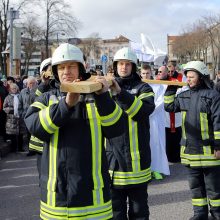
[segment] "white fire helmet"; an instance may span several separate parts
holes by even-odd
[[[204,76],[209,76],[209,72],[207,66],[201,61],[191,61],[187,63],[184,67],[184,72],[186,75],[187,71],[193,70],[191,71],[195,71],[199,73]]]
[[[137,57],[135,53],[129,48],[127,47],[125,47],[117,51],[114,57],[114,61],[113,64],[118,61],[123,60],[127,60],[135,64],[136,66],[137,64]]]
[[[82,77],[85,73],[85,69],[84,64],[83,54],[81,50],[77,47],[71,44],[67,43],[63,43],[55,50],[52,56],[52,71],[56,79],[57,75],[57,65],[60,64],[67,62],[75,62],[79,63],[79,73]]]
[[[40,74],[41,74],[43,70],[44,72],[45,68],[46,67],[50,65],[51,65],[52,59],[50,58],[46,58],[48,59],[43,60],[40,66]]]

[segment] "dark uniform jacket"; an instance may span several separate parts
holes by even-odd
[[[110,184],[107,161],[103,143],[104,137],[111,138],[123,132],[122,111],[110,97],[109,92],[99,95],[95,95],[93,99],[88,99],[88,101],[83,98],[77,105],[69,109],[65,102],[65,96],[57,90],[53,90],[40,96],[31,106],[26,115],[25,121],[28,128],[31,133],[40,139],[45,142],[42,156],[40,185],[41,189],[41,219],[108,219],[112,217],[112,211],[109,184]]]
[[[146,184],[151,178],[150,163],[151,165],[151,155],[149,143],[150,137],[149,130],[149,116],[153,111],[155,107],[154,102],[154,95],[153,91],[149,85],[142,82],[138,75],[135,74],[128,78],[116,78],[122,90],[120,94],[115,97],[116,101],[123,110],[126,119],[125,122],[125,131],[119,137],[111,138],[107,141],[107,146],[106,150],[109,163],[109,170],[111,175],[113,187],[116,188],[123,188],[134,187],[141,184]]]
[[[186,165],[193,167],[204,167],[215,166],[220,165],[220,160],[216,160],[214,156],[214,150],[220,150],[220,96],[217,91],[200,86],[183,92],[176,97],[175,98],[176,89],[169,86],[165,94],[165,110],[169,112],[181,112],[182,116],[182,128],[181,151],[181,162]]]
[[[31,135],[29,143],[29,150],[36,152],[40,155],[41,154],[42,154],[44,142],[36,137],[32,135]],[[49,84],[45,84],[45,82],[40,82],[40,83],[37,88],[35,92],[35,98],[40,96],[44,93],[52,90],[55,89],[55,84],[56,84],[54,79],[50,81]]]

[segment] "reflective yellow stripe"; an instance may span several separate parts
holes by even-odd
[[[39,152],[43,152],[43,147],[37,146],[30,143],[29,144],[29,149],[34,150]]]
[[[194,154],[194,155],[182,153],[181,156],[187,159],[192,160],[216,160],[214,156],[214,154],[205,154],[207,155],[201,154]]]
[[[137,122],[133,121],[130,117],[128,117],[129,129],[129,133],[130,149],[132,164],[132,170],[135,172],[139,172],[140,170],[140,154],[139,150],[138,135],[138,131]]]
[[[111,201],[109,201],[100,205],[94,206],[76,207],[72,208],[64,207],[54,207],[47,204],[41,201],[41,216],[45,216],[46,218],[53,219],[92,219],[110,219],[112,216],[112,205]]]
[[[51,95],[49,99],[49,106],[53,104],[55,104],[59,102],[58,98],[54,95]]]
[[[56,190],[57,172],[57,154],[58,140],[59,130],[56,130],[54,134],[52,136],[49,145],[49,178],[47,184],[47,204],[51,206],[55,206],[56,204],[55,197],[56,199]]]
[[[35,107],[41,109],[41,110],[46,108],[48,106],[46,106],[39,102],[34,102],[34,103],[30,105],[33,107]]]
[[[204,113],[200,112],[200,118],[201,130],[202,140],[206,140],[209,139],[209,129],[208,124],[207,113]]]
[[[66,220],[67,218],[67,216],[57,216],[56,214],[56,216],[49,214],[43,210],[42,211],[41,209],[40,214],[41,219],[46,220],[60,220],[58,219],[62,220]]]
[[[134,101],[128,110],[126,110],[126,112],[130,117],[134,117],[137,113],[143,104],[141,100],[139,100],[136,96]]]
[[[42,93],[38,88],[35,92],[35,93],[37,96],[41,96],[42,94]]]
[[[45,130],[46,131],[51,134],[55,132],[58,128],[52,121],[50,117],[50,107],[48,107],[44,109],[39,112],[39,116],[41,124]]]
[[[218,140],[219,138],[220,140],[220,131],[214,131],[214,139]]]
[[[109,170],[109,172],[113,179],[113,184],[116,185],[127,185],[138,184],[142,183],[147,182],[151,179],[151,171],[149,167],[148,169],[142,170],[138,172],[125,172],[115,171]]]
[[[47,107],[43,105],[40,102],[36,103],[38,102],[33,103],[36,104],[42,107],[43,107],[43,110],[41,107],[41,111],[39,112],[39,116],[41,124],[46,131],[51,134],[55,132],[58,128],[52,121],[50,117],[50,107],[53,103],[54,104],[58,103],[58,100],[56,96],[55,95],[51,95],[49,99],[49,106]]]
[[[186,165],[190,165],[192,167],[204,167],[215,166],[219,166],[220,164],[220,160],[215,160],[207,161],[203,160],[205,161],[200,160],[202,161],[193,161],[186,158],[181,158],[181,163]]]
[[[31,136],[30,140],[38,143],[38,144],[42,144],[45,143],[36,137],[32,135]]]
[[[101,123],[99,119],[99,116],[94,103],[89,103],[86,105],[87,109],[90,126],[92,143],[92,170],[94,186],[93,195],[93,200],[94,204],[103,204],[104,202],[103,193],[103,189],[104,185],[101,171],[101,167],[100,164],[102,164],[102,138],[101,127]]]
[[[185,149],[186,147],[185,146],[181,146],[181,149],[180,154],[183,155],[184,155]]]
[[[183,111],[181,112],[182,116],[182,136],[185,140],[186,138],[185,125],[186,111]]]
[[[208,205],[207,198],[199,198],[197,199],[192,199],[192,205],[195,206],[204,206]]]
[[[103,217],[106,216],[112,215],[112,205],[111,201],[108,201],[108,202],[93,206],[89,206],[78,208],[70,208],[68,209],[69,217],[82,217],[83,220],[83,214],[85,220],[85,213],[86,215],[86,219],[107,219]],[[92,216],[89,216],[90,215]]]
[[[209,199],[210,203],[211,206],[216,207],[220,207],[220,199],[214,199],[216,200]]]
[[[100,116],[101,122],[103,127],[104,126],[110,126],[114,124],[118,121],[122,114],[122,109],[116,104],[115,110],[110,114],[106,116]]]
[[[140,100],[146,98],[151,97],[149,96],[153,96],[154,98],[154,93],[152,92],[148,92],[150,93],[143,93],[138,96],[138,100],[139,98]]]
[[[203,146],[203,149],[204,155],[211,155],[212,154],[211,151],[211,146]]]
[[[37,138],[38,137],[31,136],[29,144],[29,148],[36,151],[41,152],[43,151],[43,146],[44,142]]]
[[[174,95],[166,96],[164,96],[164,103],[169,104],[173,102],[174,102],[175,97],[175,93]]]

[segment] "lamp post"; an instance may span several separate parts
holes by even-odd
[[[19,17],[19,11],[15,10],[12,8],[10,8],[10,10],[7,14],[7,15],[10,20],[10,61],[9,70],[9,74],[12,75],[13,69],[13,23],[14,19],[20,18]]]

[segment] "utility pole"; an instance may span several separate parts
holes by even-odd
[[[19,17],[19,11],[15,10],[12,8],[10,8],[10,10],[7,15],[10,20],[10,60],[9,71],[9,75],[13,75],[13,23],[14,19],[20,18]]]

